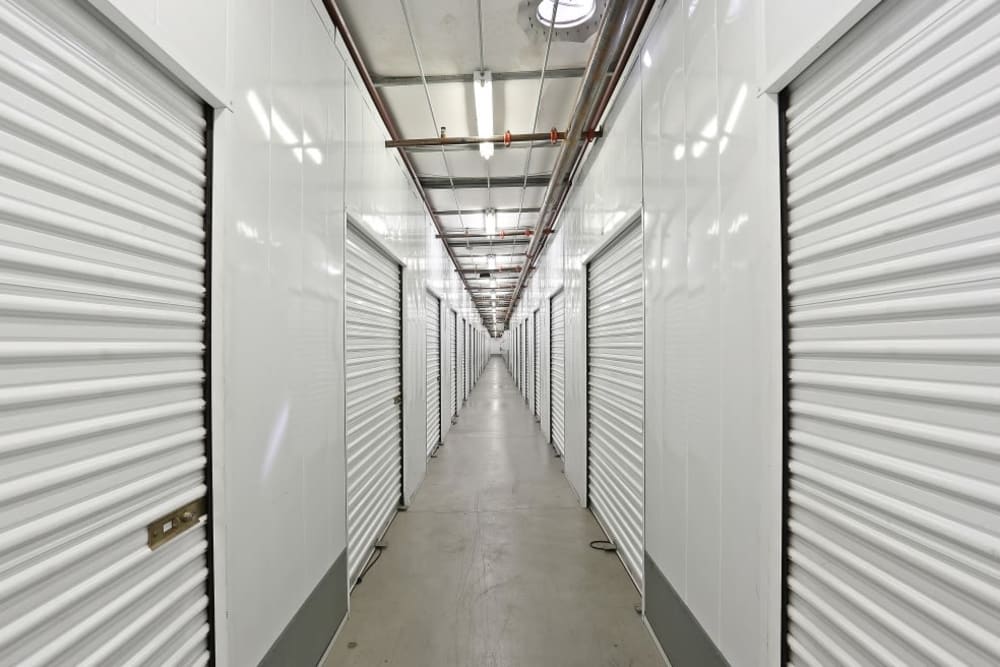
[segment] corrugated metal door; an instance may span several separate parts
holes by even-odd
[[[539,311],[536,310],[533,317],[533,366],[532,370],[533,380],[533,399],[532,401],[534,413],[537,417],[539,413],[538,403],[539,399],[539,367],[538,363],[539,349],[539,342],[540,338],[539,331],[540,324]]]
[[[451,381],[451,414],[453,418],[457,416],[459,407],[458,396],[459,391],[458,382],[458,324],[457,315],[454,311],[450,311],[450,324],[451,334],[449,338],[451,369],[450,373]]]
[[[0,457],[0,665],[208,663],[209,657],[205,321],[205,252],[206,122],[203,104],[77,3],[62,0],[8,1],[0,6],[0,165]],[[169,523],[175,537],[152,548],[148,527]]]
[[[643,314],[641,225],[633,224],[588,264],[588,485],[589,505],[612,541],[617,545],[619,554],[638,587],[642,591],[643,562]]]
[[[518,324],[513,328],[514,336],[513,346],[515,357],[514,370],[515,380],[515,384],[520,391],[520,328]]]
[[[820,664],[1000,664],[1000,174],[1000,2],[906,0],[882,4],[789,87],[787,112],[788,308],[788,645],[793,662]]]
[[[440,360],[440,300],[432,294],[428,294],[425,340],[426,344],[426,409],[427,452],[428,457],[440,442],[441,436],[441,383]]]
[[[565,346],[564,303],[563,292],[561,291],[552,297],[550,302],[551,318],[550,368],[551,398],[551,422],[552,444],[560,456],[564,454],[565,448],[565,427],[564,423],[565,395]]]
[[[519,353],[519,348],[518,329],[516,325],[510,328],[512,340],[511,339],[512,366],[512,373],[515,382],[515,386],[519,388],[519,367],[518,363]]]
[[[532,361],[531,338],[531,329],[529,317],[526,317],[522,324],[522,331],[524,339],[524,355],[525,361],[523,369],[524,398],[530,409],[531,387],[531,369]]]
[[[466,369],[466,349],[467,345],[466,332],[466,324],[464,318],[460,319],[459,340],[459,399],[460,405],[464,405],[467,394]]]
[[[526,398],[527,395],[525,386],[526,366],[526,351],[527,353],[525,330],[525,323],[523,320],[518,326],[519,362],[519,380],[518,384],[522,397]]]
[[[351,585],[356,581],[379,538],[396,512],[401,497],[402,471],[401,267],[366,238],[351,223],[348,227],[346,254],[346,421],[348,540],[348,567]]]

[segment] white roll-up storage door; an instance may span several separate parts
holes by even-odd
[[[517,385],[519,392],[523,393],[523,378],[522,374],[523,366],[523,339],[521,326],[519,322],[516,331],[517,366]]]
[[[518,329],[516,325],[511,327],[511,341],[512,367],[511,369],[515,384],[515,387],[519,387],[519,368],[518,364],[519,352],[519,346]]]
[[[451,334],[449,338],[451,369],[450,375],[451,379],[451,390],[450,395],[452,417],[457,416],[459,404],[458,397],[459,390],[458,383],[458,325],[457,314],[452,310],[450,314]]]
[[[518,366],[519,376],[518,384],[522,397],[526,397],[525,381],[526,369],[526,341],[524,321],[518,324],[518,341],[519,349],[518,354],[519,362]]]
[[[539,415],[539,388],[540,384],[539,377],[539,366],[538,362],[540,333],[540,322],[539,311],[535,311],[532,319],[533,331],[533,351],[532,360],[533,391],[532,408],[535,415]]]
[[[201,102],[80,5],[66,0],[8,0],[0,8],[0,331],[0,665],[206,664],[209,660],[206,402],[205,379],[205,254],[206,118]]]
[[[788,594],[788,644],[792,662],[806,664],[1000,664],[1000,158],[1000,2],[909,0],[883,3],[789,87],[787,112],[789,397]]]
[[[346,423],[348,535],[348,567],[351,585],[356,581],[379,538],[396,512],[401,496],[402,470],[401,276],[400,267],[350,224],[348,228],[346,255]]]
[[[464,318],[458,319],[459,329],[459,349],[458,353],[459,367],[458,373],[459,387],[459,406],[464,405],[467,393],[466,372],[466,349],[467,345],[466,334],[466,324]]]
[[[588,491],[590,507],[616,546],[619,554],[638,587],[642,591],[643,563],[643,333],[642,248],[641,225],[633,224],[588,264]]]
[[[565,452],[565,426],[564,421],[565,399],[565,338],[564,315],[564,299],[561,289],[550,301],[551,320],[550,347],[551,419],[552,444],[561,457]]]
[[[440,349],[441,342],[440,333],[440,300],[432,294],[427,295],[427,310],[425,340],[426,344],[426,415],[427,451],[428,457],[440,442],[441,436],[441,394]]]

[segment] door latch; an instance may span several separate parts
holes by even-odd
[[[170,513],[155,520],[147,525],[147,544],[150,549],[155,549],[199,523],[200,517],[206,514],[206,504],[204,498],[199,498],[177,509]]]

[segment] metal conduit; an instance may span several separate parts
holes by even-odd
[[[592,132],[603,114],[619,81],[655,0],[622,0],[609,3],[608,10],[602,18],[598,40],[586,69],[578,94],[571,123],[544,196],[536,229],[528,248],[529,259],[517,282],[511,304],[505,314],[504,321],[508,323],[533,266],[544,248],[548,235],[542,232],[548,227],[554,227],[571,187],[573,178],[583,158],[587,142],[580,139]],[[605,73],[613,69],[614,75],[609,78]]]

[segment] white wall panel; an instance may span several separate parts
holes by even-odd
[[[792,0],[763,0],[763,7],[759,10],[763,20],[763,35],[760,41],[763,63],[761,85],[772,92],[778,92],[869,11],[878,4],[881,0],[827,0],[823,2],[804,2]],[[721,7],[723,23],[735,23],[751,8],[742,3],[732,2]]]
[[[86,0],[195,92],[217,106],[230,103],[226,54],[227,50],[226,32],[229,6],[229,1],[204,2],[200,0]]]
[[[230,23],[234,112],[219,115],[217,154],[222,190],[217,196],[217,270],[226,276],[215,302],[226,306],[215,323],[224,389],[216,408],[216,438],[225,466],[223,499],[226,507],[223,572],[227,615],[219,637],[229,645],[221,664],[256,664],[345,546],[343,418],[343,124],[344,84],[342,67],[310,68],[305,62],[340,60],[326,31],[306,1],[282,4],[283,11],[272,13],[271,1],[246,2]],[[271,122],[279,118],[297,133],[307,131],[323,154],[322,162],[302,160],[272,131]]]
[[[646,245],[647,331],[658,331],[658,344],[647,349],[646,500],[647,520],[646,549],[732,664],[769,665],[778,661],[780,494],[780,307],[776,183],[759,165],[776,165],[775,100],[756,97],[757,64],[746,55],[761,47],[761,4],[719,2],[701,2],[691,11],[681,4],[667,4],[643,50],[643,149]]]

